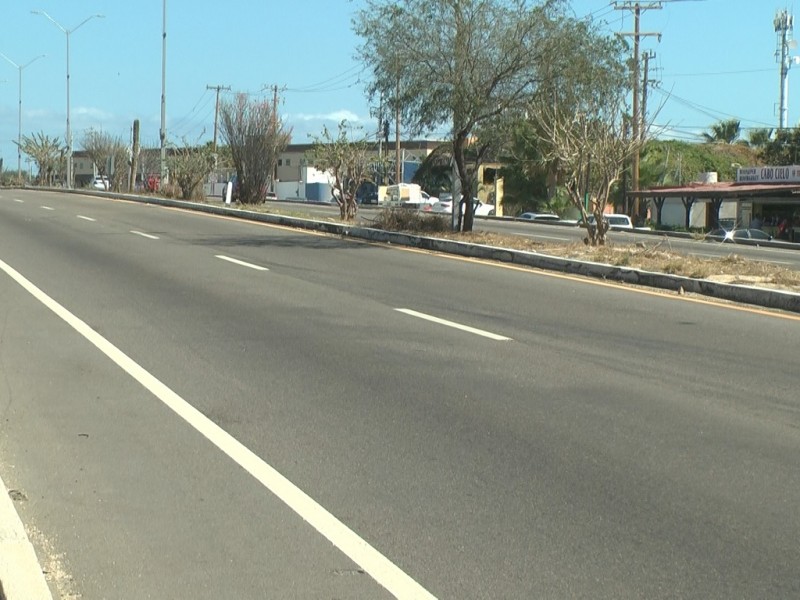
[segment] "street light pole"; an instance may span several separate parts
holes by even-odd
[[[66,188],[73,188],[72,156],[73,148],[72,144],[70,100],[70,34],[78,29],[93,18],[104,18],[104,15],[98,14],[91,15],[71,29],[66,29],[46,12],[41,10],[33,10],[32,13],[42,15],[48,19],[66,35],[66,96],[67,104],[66,127],[66,142],[67,146],[66,165]]]
[[[166,128],[166,47],[167,33],[166,29],[167,21],[167,0],[163,0],[162,5],[163,12],[162,19],[162,81],[160,135],[160,177],[159,187],[162,191],[164,186],[167,182],[166,151],[166,141],[167,137]]]
[[[18,135],[17,139],[18,157],[18,168],[17,177],[18,181],[21,181],[21,142],[22,120],[22,73],[25,68],[37,60],[46,56],[45,54],[39,55],[35,57],[23,65],[19,65],[4,54],[0,53],[2,57],[16,68],[18,69],[19,75],[19,100],[18,123]]]

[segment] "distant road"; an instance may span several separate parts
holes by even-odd
[[[0,476],[28,500],[17,503],[21,516],[62,567],[64,585],[83,598],[479,598],[708,599],[797,597],[800,590],[800,470],[800,396],[797,392],[798,317],[534,270],[379,245],[165,208],[82,196],[2,191],[0,200]]]

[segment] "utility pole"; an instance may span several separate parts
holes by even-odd
[[[395,148],[396,152],[395,163],[395,183],[401,183],[401,153],[400,130],[401,122],[400,91],[400,78],[398,74],[396,83],[395,104]]]
[[[793,16],[785,10],[776,13],[774,21],[774,27],[778,37],[778,46],[776,52],[776,58],[780,63],[780,94],[779,117],[779,127],[782,129],[788,127],[788,73],[793,61],[789,54],[792,44]]]
[[[382,182],[381,177],[383,170],[382,166],[383,160],[383,138],[384,134],[383,129],[383,95],[381,92],[380,96],[378,114],[378,127],[377,131],[378,145],[378,167],[379,171],[376,179],[379,186]]]
[[[131,163],[130,169],[129,190],[132,193],[135,189],[136,176],[138,168],[138,160],[140,149],[140,121],[137,119],[133,121],[132,136]]]
[[[219,98],[220,92],[224,90],[229,91],[231,90],[230,86],[224,86],[218,85],[214,86],[210,85],[207,85],[207,90],[216,90],[215,113],[214,122],[213,145],[213,151],[216,155],[217,150],[218,128]]]
[[[632,176],[631,189],[636,192],[639,188],[639,173],[640,147],[642,139],[642,120],[640,110],[640,90],[639,43],[641,37],[656,36],[660,39],[661,34],[656,32],[641,32],[640,27],[640,20],[642,11],[663,8],[662,2],[650,2],[627,1],[623,2],[615,2],[614,6],[615,10],[627,10],[634,13],[634,31],[618,34],[624,36],[633,37],[634,41],[633,56],[633,68],[632,81],[633,85],[632,128],[632,139],[636,147],[632,162]],[[637,197],[634,201],[634,216],[638,215],[639,207],[639,201]]]
[[[162,0],[162,7],[163,11],[162,20],[162,82],[161,105],[161,115],[159,136],[160,138],[160,176],[159,189],[163,190],[168,178],[166,159],[166,142],[167,138],[166,123],[166,63],[167,33],[166,29],[167,21],[167,0]]]
[[[642,58],[644,62],[644,73],[642,83],[642,98],[641,113],[643,122],[646,122],[647,118],[647,108],[648,88],[651,83],[653,83],[649,78],[649,61],[656,56],[654,52],[649,51],[642,54]]]

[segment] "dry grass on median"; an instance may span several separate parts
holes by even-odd
[[[462,233],[442,232],[435,235],[444,238],[500,247],[510,248],[556,256],[651,271],[728,283],[787,290],[800,293],[800,272],[789,270],[773,263],[745,259],[734,252],[720,259],[703,258],[683,254],[672,249],[668,239],[654,239],[652,243],[620,244],[610,243],[601,247],[591,247],[581,243],[562,244],[539,242],[527,238],[483,232]]]

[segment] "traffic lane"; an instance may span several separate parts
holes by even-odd
[[[351,562],[240,469],[231,468],[228,460],[196,433],[177,420],[146,391],[3,275],[0,281],[2,320],[0,411],[4,419],[0,468],[7,483],[28,497],[17,506],[34,537],[43,566],[56,579],[59,591],[84,597],[154,597],[193,598],[322,597],[329,594],[357,598],[391,597]]]
[[[796,250],[747,245],[721,244],[692,239],[656,237],[650,234],[621,231],[609,231],[609,239],[617,243],[644,243],[649,245],[665,243],[674,251],[704,258],[720,259],[735,254],[752,260],[766,262],[794,270],[800,270],[800,257]],[[475,230],[508,235],[517,235],[549,243],[580,243],[586,235],[583,228],[551,225],[544,223],[528,223],[477,218],[475,222]],[[28,193],[36,198],[35,202],[46,203],[48,197],[57,196],[56,209],[67,200],[87,210],[102,211],[117,202],[128,202],[105,198],[48,192],[26,191],[14,195],[24,199]],[[338,218],[338,207],[325,205],[295,204],[282,202],[264,204],[278,211],[297,211],[308,213],[311,218]],[[376,211],[369,207],[361,213],[362,220],[368,225]],[[142,205],[131,202],[139,208],[154,209],[155,205]]]
[[[496,381],[488,382],[484,379],[488,376],[496,375],[499,366],[484,357],[479,361],[477,356],[472,358],[466,362],[468,367],[467,372],[474,374],[471,376],[466,376],[461,372],[454,377],[457,381],[463,378],[466,385],[462,388],[454,387],[453,382],[443,382],[442,391],[431,398],[425,398],[425,393],[421,390],[415,392],[408,382],[409,379],[417,378],[417,373],[425,373],[427,369],[440,369],[446,371],[451,369],[455,373],[461,363],[460,357],[465,354],[464,350],[460,348],[456,352],[454,349],[449,356],[450,363],[446,360],[436,361],[429,361],[430,355],[425,350],[435,345],[435,338],[428,343],[423,344],[416,341],[416,335],[412,335],[408,342],[412,346],[405,352],[399,351],[395,346],[391,347],[394,352],[389,353],[388,359],[400,357],[400,361],[395,360],[390,363],[385,360],[380,361],[376,364],[375,360],[370,362],[369,357],[371,353],[362,354],[358,353],[357,360],[351,361],[347,360],[347,355],[342,352],[339,348],[340,344],[331,343],[329,347],[329,351],[324,351],[316,354],[310,353],[311,356],[319,357],[315,364],[315,372],[323,371],[319,376],[321,379],[320,386],[330,385],[330,382],[336,381],[336,373],[342,370],[342,364],[363,364],[366,371],[369,372],[375,371],[379,376],[372,387],[373,393],[371,397],[367,398],[354,393],[348,397],[361,400],[355,403],[360,406],[370,406],[375,404],[374,396],[377,395],[380,400],[385,394],[379,392],[387,388],[390,390],[408,390],[411,400],[403,395],[399,397],[391,397],[386,399],[390,402],[388,407],[379,411],[373,418],[377,420],[375,427],[367,428],[371,431],[381,425],[385,426],[384,427],[374,444],[374,446],[367,444],[367,450],[363,456],[364,463],[369,465],[371,458],[374,462],[372,455],[380,456],[380,452],[382,447],[378,442],[382,442],[393,432],[400,429],[403,434],[396,444],[391,446],[395,448],[403,448],[403,442],[409,435],[415,431],[425,431],[424,427],[432,414],[436,422],[440,420],[435,418],[437,414],[441,415],[441,422],[430,435],[423,435],[421,439],[440,439],[443,437],[442,432],[448,432],[453,422],[459,423],[472,418],[469,413],[475,410],[473,406],[475,403],[480,407],[485,408],[484,404],[485,400],[475,400],[476,396],[479,398],[494,398],[498,397],[505,400],[499,403],[502,407],[508,407],[512,399],[519,396],[521,390],[516,390],[516,397],[513,390],[504,390]],[[410,403],[419,405],[421,401],[417,398],[423,398],[422,403],[427,403],[421,411],[426,416],[417,425],[406,430],[399,426],[394,426],[387,428],[383,420],[384,416],[384,411],[397,406],[404,406]],[[451,466],[444,471],[440,473],[441,477],[447,477],[450,472],[454,469],[457,471],[461,468],[456,458],[470,455],[469,448],[466,448],[459,444],[459,440],[449,440],[443,445],[447,448],[454,444],[457,448],[457,451],[452,452],[453,462]],[[566,395],[568,399],[572,397],[571,401],[567,402],[567,406],[574,405],[575,401],[574,395],[578,394],[579,398],[585,401],[585,380],[573,382],[575,386],[580,388],[580,394],[573,390],[572,394],[566,393],[569,390],[558,388],[552,391],[553,394],[559,394]],[[490,576],[486,581],[486,589],[503,589],[512,594],[510,597],[514,597],[513,594],[520,592],[519,582],[515,582],[516,587],[512,586],[509,588],[507,583],[504,589],[503,583],[498,581]],[[285,363],[279,363],[278,371],[292,370],[292,363],[296,364],[309,355],[309,353],[297,350],[297,354],[294,357],[290,356],[285,358]],[[456,405],[445,406],[446,414],[437,413],[436,409],[440,407],[441,402],[436,400],[437,396],[448,398],[447,392],[458,392],[454,399],[450,399],[451,404],[454,400]],[[530,424],[523,414],[520,422],[528,423],[527,427],[522,428],[530,435],[529,427],[536,431],[534,426],[541,419],[546,420],[548,412],[542,411],[543,415],[528,415],[533,419]],[[347,425],[348,420],[357,420],[362,417],[362,410],[352,411],[352,407],[349,402],[345,404],[344,408],[350,408],[351,412],[345,412],[346,418],[343,422],[339,422],[339,426],[343,427]],[[452,492],[452,496],[463,496],[463,494],[469,496],[471,491],[473,496],[475,495],[469,484],[473,482],[473,478],[466,481],[461,481],[457,487],[463,488],[460,495],[457,490]],[[298,322],[288,327],[284,335],[278,336],[281,339],[290,339],[300,328],[304,319],[298,316]],[[348,493],[352,490],[350,485],[344,485],[341,493],[346,497],[340,503],[345,511],[352,505],[352,496]],[[475,557],[474,564],[471,564],[471,568],[476,569],[480,572],[480,566],[481,556],[485,556],[485,552],[490,551],[490,555],[495,550],[482,547]],[[560,550],[563,554],[563,548],[553,548],[550,553],[543,552],[544,557],[537,563],[540,569],[548,566],[547,556],[553,554],[557,554]],[[522,392],[522,400],[519,401],[519,406],[513,405],[513,409],[519,409],[520,406],[524,406],[527,397],[535,397],[534,391],[526,387]],[[520,539],[518,535],[514,540],[514,543],[507,542],[509,549],[513,548],[524,554],[525,545],[519,545],[526,540]],[[503,439],[502,433],[507,432],[510,426],[518,422],[516,418],[510,423],[504,423],[496,428],[499,430],[496,439]],[[578,535],[577,539],[582,539],[572,528],[558,523],[557,519],[549,519],[555,523],[553,527],[561,526],[564,530],[564,534]],[[671,402],[675,405],[678,413],[686,412],[686,407],[681,405],[680,401],[683,396],[682,394],[677,398],[670,398]],[[455,510],[451,505],[447,505],[447,500],[445,500],[445,505],[447,509],[442,517],[447,519],[447,514],[452,522],[452,514],[462,514]],[[729,402],[725,404],[726,399],[721,398],[714,398],[722,406],[722,412],[731,411],[732,408]],[[469,426],[465,426],[461,428],[466,433],[470,433],[483,432],[484,428]],[[550,373],[558,373],[558,364],[550,365],[544,363],[543,370]],[[514,507],[508,506],[509,510],[504,514],[511,515],[528,515],[524,510],[513,510]],[[398,331],[389,336],[390,339],[401,338],[406,326],[404,324]],[[307,264],[314,261],[304,256],[301,250],[298,260],[302,264]],[[397,368],[380,371],[380,364],[398,364]],[[405,488],[405,486],[400,486],[401,489],[397,490],[393,497],[402,495],[405,490],[405,495],[411,494]],[[562,578],[562,583],[571,580],[566,572],[560,572],[557,568],[556,570]],[[622,398],[626,401],[622,404],[630,403],[635,404],[639,397],[633,399],[629,398],[623,393]],[[346,339],[341,342],[348,348],[356,348],[364,344],[362,343],[345,344]],[[462,393],[464,399],[471,400],[471,402],[467,402],[468,408],[466,416],[462,414],[465,410],[462,401]],[[347,325],[344,330],[348,331],[355,325],[349,319],[342,322]],[[494,415],[494,410],[499,402],[495,401],[487,405],[491,407],[490,414]],[[381,464],[381,468],[375,469],[377,474],[385,472],[383,467],[388,466],[398,466],[393,464],[387,465]],[[264,361],[267,365],[279,360],[280,357],[276,356]],[[465,514],[470,514],[470,511],[475,512],[474,506],[464,506]],[[422,260],[431,260],[432,257],[416,254],[415,258]],[[234,306],[235,310],[233,312],[242,316],[246,314],[241,312],[242,307]],[[514,527],[512,523],[503,530],[513,534],[514,532]],[[502,479],[495,482],[497,485],[497,489],[503,489],[508,486],[503,486]],[[299,388],[304,382],[298,381],[289,386],[292,388]],[[408,367],[404,367],[406,359],[414,362],[413,368]],[[636,581],[629,578],[624,578],[627,585],[633,585]],[[358,430],[350,432],[355,440],[359,439]],[[436,482],[441,478],[436,478],[430,485],[430,489],[436,489]],[[332,305],[337,305],[333,298],[326,297],[326,301]],[[415,357],[421,357],[425,359],[422,365],[418,364]],[[394,281],[403,277],[393,277],[387,274],[387,279]],[[520,375],[524,378],[526,372],[523,368],[519,368]],[[723,387],[720,396],[727,395],[728,390]],[[619,389],[614,388],[611,397],[620,392]],[[497,472],[503,472],[499,465],[494,465]],[[557,481],[560,477],[554,473],[550,476]],[[528,490],[534,493],[530,496],[526,495],[525,498],[537,497],[533,490]],[[476,534],[486,533],[486,530],[477,529]],[[692,419],[686,418],[692,422],[696,421],[696,415],[691,415]],[[516,567],[519,563],[518,559],[516,562],[512,561],[507,564],[512,564]],[[507,446],[507,442],[501,444],[504,450],[508,450]],[[586,452],[586,456],[590,456],[597,455],[597,453]],[[323,324],[328,317],[319,320],[319,325]],[[545,491],[541,491],[539,495],[543,497],[547,497]],[[253,320],[246,319],[244,320],[253,323],[257,321],[255,316]],[[704,397],[704,403],[710,403],[710,398]],[[483,524],[488,526],[491,521],[488,518]],[[397,371],[397,380],[390,377]],[[366,495],[369,493],[370,485],[364,490]],[[325,251],[325,256],[327,257],[334,253]],[[443,497],[450,498],[450,494],[444,492]],[[604,564],[598,564],[598,569],[605,568]],[[698,317],[701,322],[706,320],[705,314],[702,318]],[[378,474],[373,481],[380,481],[380,477]],[[537,357],[540,365],[543,361],[542,357]],[[326,437],[321,427],[320,432],[323,438]],[[493,505],[504,506],[504,503],[497,504],[497,499]],[[300,297],[307,297],[307,293],[297,295]],[[581,481],[586,480],[584,473],[580,478]],[[568,280],[570,285],[575,285],[575,281]],[[313,409],[319,410],[319,406],[312,406],[311,409]],[[513,456],[517,454],[513,452],[508,452],[508,455]],[[634,435],[632,438],[632,442],[636,440],[638,436]],[[476,285],[477,289],[481,289],[485,286]],[[329,414],[325,414],[326,419],[332,418]],[[410,462],[413,464],[420,464],[416,460]],[[419,531],[420,535],[425,535],[425,531]],[[337,339],[342,335],[337,331]],[[567,427],[566,422],[559,427]],[[326,456],[321,456],[319,460],[324,460]],[[525,509],[524,505],[518,507],[518,509]],[[665,400],[660,401],[669,407]],[[507,409],[512,414],[514,414],[514,410]],[[587,430],[592,431],[591,427],[587,426]],[[630,452],[634,457],[637,452]],[[624,544],[620,543],[619,546],[624,548]],[[386,508],[378,509],[378,513]],[[477,583],[469,581],[468,584],[473,583],[477,585]],[[586,407],[579,405],[582,410]],[[591,376],[591,369],[587,376]],[[433,388],[436,392],[440,388]],[[408,418],[398,420],[402,422]],[[708,425],[709,428],[713,429],[712,425]],[[423,454],[420,459],[426,458]],[[429,463],[431,457],[427,456]],[[271,323],[273,328],[276,323]],[[624,356],[619,358],[624,361]],[[399,468],[394,470],[399,473]],[[457,581],[452,583],[457,586]],[[646,393],[642,397],[647,398]],[[418,438],[410,438],[416,441]],[[483,574],[485,576],[485,564]],[[281,289],[286,287],[282,284]],[[358,390],[359,385],[353,392]],[[683,528],[678,531],[684,532]],[[563,371],[563,364],[560,369]],[[431,379],[438,379],[436,376]],[[422,269],[414,268],[418,271]],[[330,360],[325,358],[330,356]],[[387,376],[391,378],[387,381]],[[702,452],[700,456],[705,456]],[[424,497],[420,500],[424,502]],[[542,590],[538,586],[536,589]],[[401,413],[405,416],[406,412]],[[597,351],[598,356],[601,353]],[[315,374],[311,377],[317,377]],[[335,470],[334,466],[330,467]],[[587,335],[584,331],[583,335]],[[378,390],[377,394],[374,390]],[[337,410],[334,414],[338,414]],[[377,526],[373,523],[373,527]],[[510,535],[509,539],[513,539]],[[592,417],[595,415],[588,415]]]

